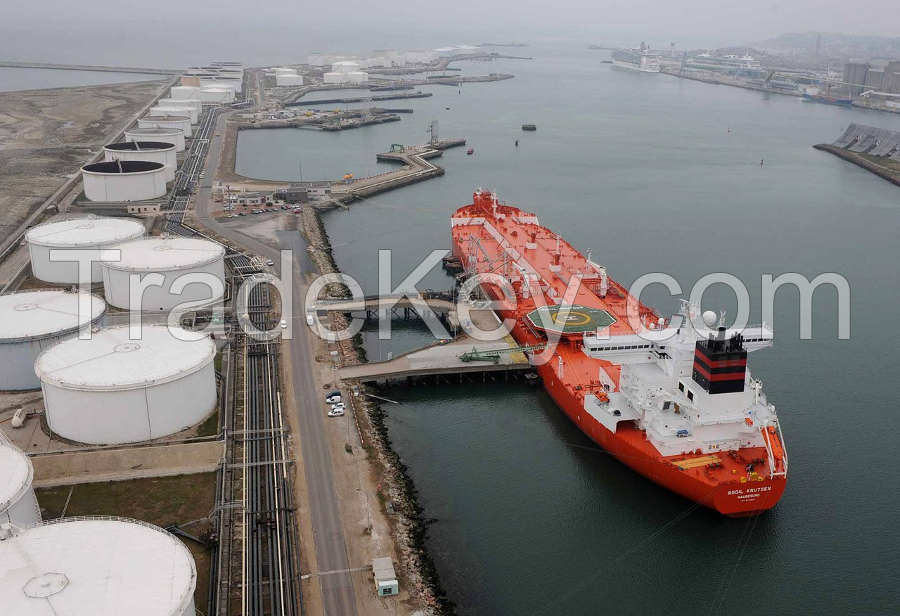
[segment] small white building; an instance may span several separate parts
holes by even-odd
[[[375,585],[378,596],[382,597],[387,596],[396,596],[399,592],[399,585],[392,561],[391,557],[373,558],[372,565]]]

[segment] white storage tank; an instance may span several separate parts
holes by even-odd
[[[346,83],[346,75],[342,73],[338,72],[327,72],[323,74],[323,80],[325,84],[339,84]]]
[[[86,217],[48,222],[29,229],[25,236],[29,248],[32,272],[35,277],[43,281],[59,284],[78,284],[78,262],[51,261],[50,251],[60,249],[88,251],[94,260],[91,266],[90,284],[102,282],[102,273],[100,265],[100,249],[145,237],[145,226],[134,219],[122,218],[99,217],[91,215]]]
[[[200,87],[194,86],[187,86],[182,85],[178,86],[174,86],[170,88],[170,97],[173,99],[195,99],[199,98]]]
[[[74,293],[60,290],[44,290],[23,292],[0,296],[0,386],[0,391],[20,391],[37,389],[42,386],[34,371],[34,362],[41,353],[63,341],[77,336],[81,331],[90,329],[102,319],[106,312],[106,305],[103,300],[90,294],[78,292]],[[84,301],[84,313],[79,313],[79,301]]]
[[[97,202],[131,202],[158,198],[166,194],[166,166],[158,162],[130,160],[126,161],[117,161],[93,163],[82,167],[84,192],[87,199]]]
[[[357,71],[353,72],[347,73],[347,76],[349,83],[364,83],[368,81],[368,75],[366,72]]]
[[[195,616],[194,594],[197,582],[196,566],[189,550],[178,538],[158,527],[134,520],[104,517],[80,517],[60,519],[2,531],[0,538],[0,605],[5,616],[107,616],[118,615],[141,616]]]
[[[215,343],[205,334],[174,328],[171,332],[166,325],[142,326],[139,340],[131,340],[129,326],[104,329],[94,333],[90,340],[73,339],[57,345],[38,356],[33,368],[41,380],[48,426],[51,431],[65,438],[87,444],[119,444],[145,441],[168,436],[203,421],[215,408],[217,397],[214,369]]]
[[[179,128],[142,128],[136,127],[124,131],[125,141],[152,141],[169,143],[174,145],[177,153],[185,150],[185,138],[184,131]]]
[[[147,116],[138,120],[138,126],[141,128],[167,128],[171,129],[176,128],[182,130],[184,137],[192,137],[192,127],[190,117],[181,115],[171,114],[172,115],[154,116]]]
[[[192,99],[174,99],[170,98],[160,99],[157,102],[157,106],[167,108],[193,107],[199,114],[202,110],[202,104],[199,97]]]
[[[38,505],[32,485],[33,477],[33,467],[29,458],[19,449],[10,443],[0,431],[0,525],[9,522],[18,526],[30,525],[41,521],[40,509]]]
[[[340,61],[332,64],[332,71],[346,74],[352,72],[356,72],[360,70],[360,66],[358,62],[350,61]]]
[[[104,147],[105,161],[124,160],[139,160],[159,162],[166,166],[165,175],[167,182],[174,181],[177,167],[177,157],[175,145],[164,142],[140,141],[131,141],[109,144]]]
[[[185,116],[190,118],[191,124],[197,124],[199,120],[199,111],[192,106],[175,106],[165,107],[157,105],[148,109],[148,115],[151,117],[172,115],[175,114]]]
[[[211,274],[221,281],[224,289],[225,275],[224,264],[225,248],[220,244],[204,239],[178,237],[165,238],[155,237],[111,247],[119,252],[120,261],[115,260],[116,255],[111,250],[101,251],[101,268],[107,302],[114,306],[128,310],[156,311],[169,310],[184,302],[205,300],[212,304],[221,299],[222,293],[212,296],[212,290],[208,284],[197,282],[189,283],[180,295],[171,292],[172,286],[181,276],[198,273]],[[131,306],[129,283],[131,274],[143,275],[160,272],[165,278],[161,286],[149,286],[144,290],[141,305]]]
[[[202,103],[211,104],[224,104],[233,103],[235,99],[235,93],[232,88],[212,87],[202,87],[199,96]]]

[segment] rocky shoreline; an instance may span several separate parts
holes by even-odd
[[[422,510],[418,503],[416,488],[398,454],[393,450],[385,420],[386,415],[380,405],[364,395],[375,392],[374,388],[364,385],[359,385],[358,405],[364,412],[358,417],[364,447],[370,464],[379,484],[378,499],[394,513],[388,519],[401,559],[401,568],[411,594],[427,613],[437,616],[448,616],[456,613],[455,606],[446,596],[433,561],[428,554],[425,545],[428,521],[420,517]],[[316,208],[306,207],[301,217],[302,231],[309,242],[311,259],[321,274],[341,272],[334,259],[326,229]],[[361,337],[357,335],[353,339],[339,342],[340,354],[344,365],[364,363],[366,359]],[[326,290],[331,296],[348,297],[348,290],[342,285],[331,285]],[[336,326],[341,327],[348,325],[346,316],[336,313],[332,317]]]

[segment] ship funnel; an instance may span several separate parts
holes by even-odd
[[[746,373],[747,352],[743,345],[743,335],[736,333],[727,339],[725,326],[719,326],[717,332],[710,335],[708,340],[701,340],[696,342],[692,378],[706,391],[711,394],[743,392]]]

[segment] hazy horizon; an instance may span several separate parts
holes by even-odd
[[[215,8],[169,0],[159,0],[149,7],[85,1],[76,4],[53,1],[7,7],[0,31],[0,60],[84,62],[93,57],[108,64],[118,55],[124,58],[154,57],[143,65],[176,66],[227,56],[253,64],[304,58],[307,52],[319,50],[360,54],[385,45],[399,49],[419,49],[451,44],[516,41],[577,44],[606,43],[615,45],[636,44],[644,40],[658,48],[667,48],[673,40],[679,49],[746,45],[790,32],[819,32],[896,37],[900,34],[900,13],[894,0],[872,0],[861,5],[823,6],[813,0],[727,5],[715,0],[693,0],[681,3],[647,0],[627,3],[574,0],[553,3],[459,0],[447,8],[432,4],[403,4],[392,0],[376,5],[358,0],[345,0],[338,9],[333,5],[296,5],[280,0],[263,0],[248,11],[245,4],[231,0],[217,1]]]

